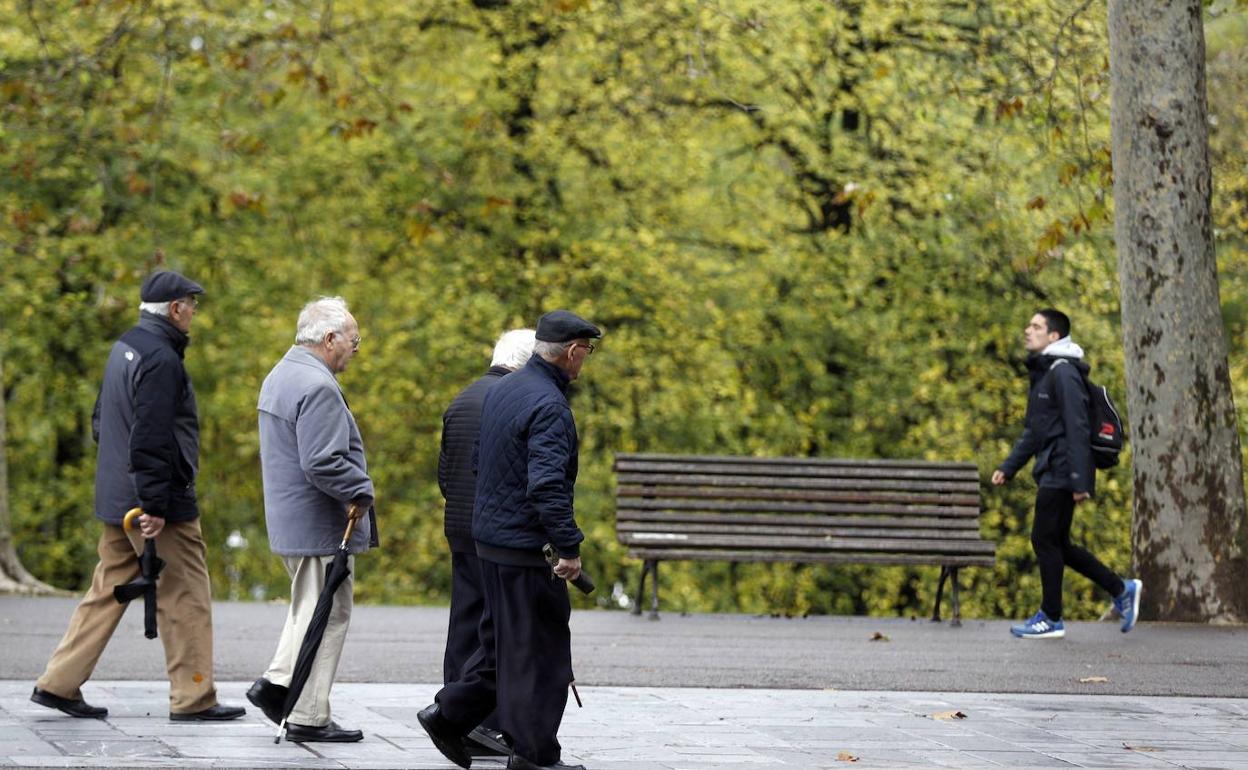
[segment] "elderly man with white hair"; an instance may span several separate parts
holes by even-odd
[[[290,609],[274,656],[265,674],[254,682],[246,697],[272,720],[278,723],[298,652],[325,583],[326,569],[340,544],[351,507],[369,514],[360,518],[349,543],[349,568],[354,575],[354,555],[377,545],[373,483],[368,474],[361,434],[336,379],[358,351],[361,339],[356,321],[341,297],[323,297],[307,304],[299,315],[295,343],[265,378],[259,397],[259,430],[266,520],[271,550],[281,557],[292,581]],[[353,607],[353,578],[349,575],[335,594],[332,612],[306,685],[287,720],[286,739],[295,742],[348,742],[362,740],[362,731],[342,728],[332,721],[329,700]]]
[[[445,502],[444,530],[451,553],[451,597],[447,640],[444,657],[444,685],[460,679],[461,670],[480,645],[478,631],[485,605],[480,566],[472,533],[472,521],[475,498],[476,472],[473,461],[473,450],[480,431],[482,407],[487,391],[506,375],[524,366],[532,355],[536,341],[534,329],[514,329],[503,334],[494,347],[491,365],[487,372],[465,388],[454,398],[444,414],[438,468],[438,483]],[[469,733],[466,747],[472,756],[508,756],[511,750],[491,715]]]

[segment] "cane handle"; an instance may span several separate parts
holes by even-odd
[[[133,522],[135,518],[143,515],[143,511],[139,506],[131,509],[124,515],[122,524],[124,530],[129,531],[133,529]]]

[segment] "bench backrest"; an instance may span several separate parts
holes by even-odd
[[[614,466],[617,476],[617,536],[632,556],[645,559],[942,564],[954,566],[993,564],[996,546],[980,537],[978,523],[980,507],[978,470],[974,464],[915,461],[618,454]]]

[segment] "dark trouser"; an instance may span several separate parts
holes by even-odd
[[[1125,587],[1120,577],[1108,568],[1089,552],[1071,542],[1070,535],[1075,505],[1071,491],[1041,487],[1037,493],[1031,538],[1041,575],[1043,596],[1041,608],[1051,620],[1060,620],[1062,616],[1062,588],[1064,567],[1069,566],[1094,582],[1114,597],[1120,596]]]
[[[461,672],[471,657],[480,647],[480,627],[485,608],[485,597],[482,586],[480,561],[475,553],[452,551],[452,577],[450,613],[446,648],[444,656],[444,685],[459,679]],[[491,714],[482,720],[482,724],[491,729],[496,729],[497,719]]]
[[[517,755],[543,766],[560,761],[561,749],[557,736],[572,679],[569,626],[570,605],[564,580],[553,579],[549,568],[506,566],[481,558],[480,565],[486,605],[480,628],[480,648],[470,656],[459,680],[448,684],[435,697],[443,717],[464,734],[497,708],[498,727],[509,737]]]

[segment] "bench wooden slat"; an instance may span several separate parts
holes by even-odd
[[[676,484],[705,487],[762,487],[770,489],[833,490],[876,490],[918,492],[958,492],[977,495],[979,488],[978,481],[963,481],[871,479],[809,478],[700,474],[654,474],[618,473],[616,483],[634,485],[655,485]]]
[[[740,463],[745,462],[762,464],[785,465],[817,465],[829,467],[870,467],[887,468],[954,469],[960,470],[977,469],[976,464],[969,462],[948,462],[900,459],[862,459],[779,457],[761,457],[718,455],[688,455],[657,453],[620,453],[616,455],[616,462],[624,460],[638,460],[688,462],[712,465]]]
[[[937,541],[900,537],[878,538],[836,537],[811,538],[786,536],[740,534],[706,535],[662,532],[648,533],[620,533],[619,540],[626,545],[653,548],[661,548],[668,544],[674,547],[726,548],[791,550],[842,551],[847,550],[869,552],[875,551],[938,554],[995,553],[995,545],[979,540],[972,542],[947,540]]]
[[[923,505],[979,506],[979,494],[952,494],[944,495],[886,491],[858,492],[783,489],[775,490],[734,488],[712,489],[689,488],[676,485],[652,486],[620,486],[616,494],[620,497],[676,497],[691,498],[789,500],[860,503],[895,503]]]
[[[614,468],[617,473],[642,474],[703,474],[757,476],[768,478],[791,476],[814,478],[945,480],[978,483],[979,479],[978,469],[974,467],[954,469],[938,468],[890,467],[831,466],[808,464],[785,464],[781,465],[749,462],[718,464],[714,465],[686,462],[664,462],[629,460],[617,460]]]
[[[979,518],[978,506],[952,505],[947,506],[933,505],[920,506],[901,504],[877,503],[832,503],[780,500],[733,500],[686,498],[654,498],[617,495],[617,512],[643,510],[720,512],[732,515],[771,512],[780,513],[799,513],[860,514],[866,516],[902,515],[906,516],[939,518]]]
[[[958,540],[980,540],[978,528],[961,530],[908,528],[903,530],[875,527],[798,527],[778,525],[753,525],[746,530],[740,523],[667,523],[658,528],[651,522],[630,522],[622,521],[617,524],[617,533],[623,543],[624,533],[670,533],[784,535],[815,540],[820,546],[825,538],[880,538]]]
[[[977,517],[943,518],[932,516],[912,517],[797,515],[736,513],[720,515],[712,513],[694,513],[625,509],[617,509],[617,524],[642,522],[655,529],[661,524],[676,523],[732,524],[747,525],[781,525],[813,527],[859,526],[928,529],[980,531]]]
[[[630,552],[630,556],[645,560],[679,561],[684,560],[746,562],[829,563],[932,565],[937,563],[930,555],[912,554],[883,554],[863,552],[764,551],[703,550],[697,549],[682,550],[678,548],[668,549],[639,548]],[[962,554],[941,556],[938,564],[953,566],[981,566],[992,567],[995,563],[995,556]]]

